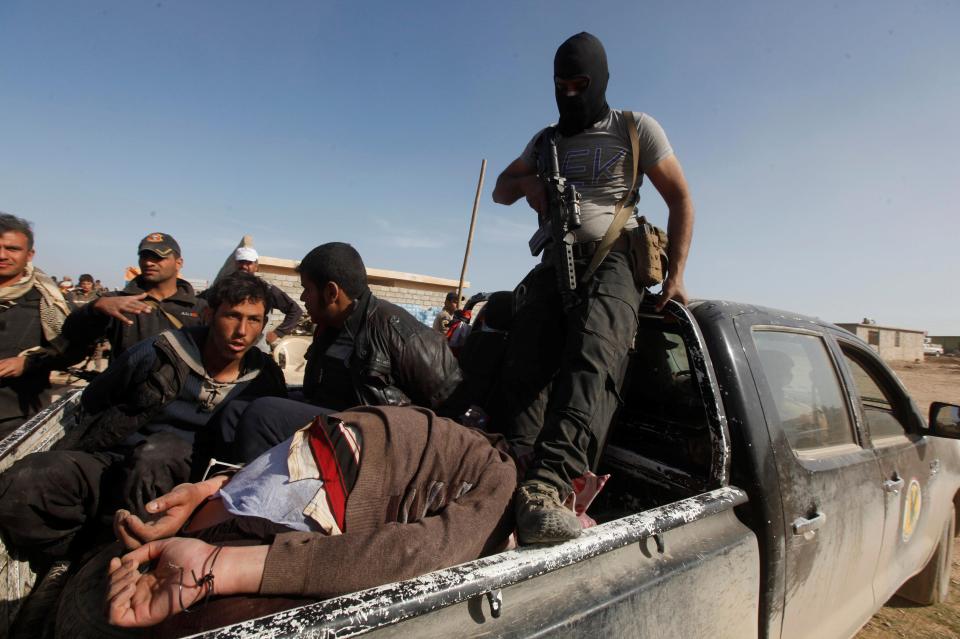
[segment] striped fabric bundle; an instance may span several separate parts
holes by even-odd
[[[361,443],[358,430],[333,417],[319,415],[311,424],[294,435],[288,456],[288,468],[291,482],[309,478],[323,480],[323,486],[304,509],[303,514],[317,522],[329,535],[340,534],[345,530],[346,502],[356,481],[359,470]]]

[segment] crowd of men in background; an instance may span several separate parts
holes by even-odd
[[[300,548],[299,554],[261,563],[262,577],[250,594],[279,588],[287,594],[315,596],[370,586],[467,560],[506,544],[516,472],[512,461],[485,436],[473,435],[450,418],[464,414],[469,404],[461,368],[444,338],[400,307],[376,297],[369,288],[364,262],[353,246],[335,241],[316,247],[299,262],[303,304],[315,328],[301,391],[289,392],[279,366],[256,344],[275,341],[297,324],[303,311],[288,295],[256,276],[258,254],[245,246],[235,252],[235,269],[199,295],[178,275],[184,263],[179,244],[169,234],[151,233],[137,245],[140,274],[119,291],[95,290],[93,277],[84,276],[77,290],[59,286],[32,263],[35,239],[28,221],[0,213],[0,343],[5,436],[42,408],[51,372],[74,365],[105,340],[112,352],[110,365],[83,389],[81,423],[53,450],[27,455],[0,476],[0,533],[11,550],[27,560],[39,574],[57,574],[56,568],[115,536],[132,549],[184,533],[183,509],[165,505],[188,484],[191,496],[211,489],[205,479],[211,460],[248,466],[229,486],[244,486],[244,499],[224,514],[241,522],[267,522],[265,530],[242,529],[242,538],[281,547],[282,532],[305,531],[344,540],[354,558],[370,557],[365,571],[343,575],[335,584],[310,579],[293,590],[285,578],[304,561],[339,566],[322,543]],[[431,550],[388,565],[373,560],[397,530],[381,528],[391,521],[402,523],[402,544]],[[379,481],[393,482],[391,491],[431,497],[420,505],[405,500],[386,522],[359,513],[381,511]],[[298,477],[287,461],[299,445],[304,451],[303,463],[316,469]],[[309,473],[331,468],[343,477],[336,493],[325,470],[321,492]],[[286,315],[278,327],[266,332],[267,316],[274,307]],[[357,413],[358,407],[397,407],[397,412]],[[274,476],[290,477],[280,488],[271,483]],[[384,449],[382,436],[390,431],[391,447]],[[112,531],[101,522],[117,517]],[[110,565],[114,575],[124,574],[122,566]],[[436,493],[435,485],[459,489]],[[221,477],[216,490],[228,496]],[[135,626],[161,619],[135,619]]]
[[[65,276],[58,281],[56,277],[51,278],[57,283],[61,293],[71,308],[76,308],[94,300],[109,289],[105,288],[99,280],[95,280],[92,275],[85,273],[79,276],[76,286],[73,281],[69,276]]]
[[[423,325],[404,309],[372,294],[362,258],[350,244],[330,241],[311,250],[298,264],[304,309],[315,326],[300,389],[289,389],[277,364],[264,352],[299,321],[300,305],[256,275],[259,255],[245,246],[234,254],[235,272],[221,276],[200,296],[180,274],[184,261],[180,245],[168,233],[150,233],[137,246],[139,271],[121,291],[104,291],[89,274],[61,287],[33,265],[34,236],[28,221],[0,213],[0,436],[8,435],[42,407],[51,372],[77,364],[102,342],[109,343],[112,364],[83,391],[81,424],[54,450],[26,456],[0,475],[0,535],[42,575],[59,562],[77,559],[98,541],[116,537],[130,551],[122,557],[107,556],[97,570],[110,570],[109,621],[124,626],[155,626],[211,594],[216,561],[218,588],[233,594],[326,597],[428,572],[502,549],[515,527],[520,543],[551,543],[579,537],[582,524],[570,506],[575,483],[596,468],[619,397],[646,287],[636,283],[628,233],[639,226],[629,216],[638,200],[638,175],[646,175],[669,207],[669,267],[655,308],[688,301],[682,277],[693,226],[693,208],[682,170],[660,125],[646,114],[609,108],[604,97],[609,76],[604,48],[596,37],[582,32],[562,43],[553,61],[559,124],[539,131],[498,178],[492,199],[508,206],[523,197],[543,222],[554,207],[541,175],[550,152],[573,177],[587,173],[582,157],[595,157],[593,182],[577,182],[582,218],[565,263],[581,282],[571,295],[557,289],[555,245],[513,292],[504,291],[460,305],[459,292],[449,294],[433,327]],[[243,468],[230,479],[206,477],[217,461]],[[265,331],[273,307],[286,315],[278,327]],[[528,448],[523,475],[517,476],[518,447]],[[470,315],[482,300],[486,305],[472,324]],[[101,523],[113,517],[112,532]]]

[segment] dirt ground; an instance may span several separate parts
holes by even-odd
[[[909,639],[931,639],[960,638],[960,538],[955,541],[950,594],[947,602],[935,606],[923,607],[894,597],[875,615],[857,635],[856,639],[902,638]],[[944,401],[960,405],[960,358],[954,357],[929,358],[923,363],[905,363],[893,364],[894,369],[924,414],[928,412],[930,404],[934,401]]]

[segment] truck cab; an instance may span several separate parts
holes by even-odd
[[[719,302],[702,302],[692,307],[709,349],[729,355],[716,372],[729,413],[738,416],[730,425],[734,464],[733,483],[746,489],[751,501],[740,513],[761,538],[766,564],[761,602],[761,635],[782,637],[851,636],[896,591],[931,560],[946,527],[952,530],[960,455],[957,442],[933,437],[918,409],[898,379],[867,344],[842,329],[815,319],[770,309]]]

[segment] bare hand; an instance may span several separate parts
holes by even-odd
[[[523,184],[523,190],[525,194],[528,205],[541,216],[545,216],[548,212],[548,199],[545,186],[538,176],[532,175],[525,178]]]
[[[212,571],[213,555],[216,547],[194,539],[174,538],[149,543],[119,558],[112,558],[109,567],[110,582],[107,594],[107,612],[109,622],[114,625],[128,627],[141,627],[152,626],[181,611],[183,605],[188,607],[200,600],[207,594],[205,588],[197,583],[196,579]],[[141,574],[140,567],[152,562],[155,568]],[[223,592],[214,579],[213,584],[214,594]],[[218,562],[213,568],[219,572],[222,563]]]
[[[269,331],[265,337],[266,341],[269,345],[273,345],[279,338],[275,331]]]
[[[224,476],[217,476],[196,484],[187,483],[178,485],[169,493],[147,503],[145,507],[149,513],[157,515],[157,519],[145,523],[137,516],[126,510],[119,510],[115,513],[113,525],[115,535],[129,551],[149,542],[174,536],[183,526],[197,507],[208,497],[214,494],[228,479]]]
[[[122,295],[101,297],[93,303],[94,310],[98,312],[117,319],[127,325],[132,325],[133,321],[123,314],[126,313],[137,315],[143,313],[151,313],[154,308],[142,301],[147,297],[147,293],[131,296],[124,296]]]
[[[676,277],[669,275],[662,285],[659,300],[655,308],[659,312],[663,310],[669,300],[674,300],[685,306],[689,302],[688,297],[682,277]]]
[[[0,378],[14,378],[19,377],[23,374],[26,361],[26,357],[21,356],[0,359]]]

